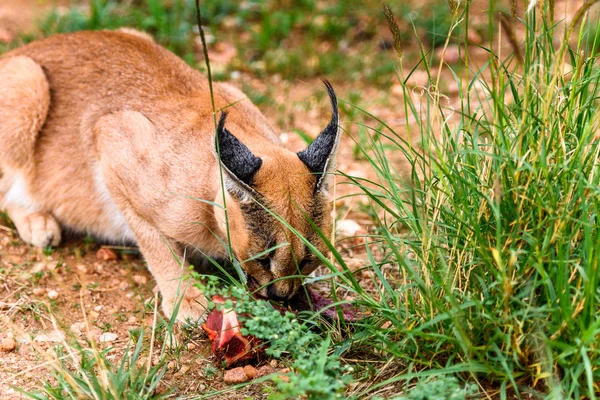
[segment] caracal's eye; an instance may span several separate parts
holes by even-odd
[[[270,268],[270,264],[272,256],[273,258],[274,252],[275,251],[272,251],[256,259],[256,260],[264,269],[269,270]]]

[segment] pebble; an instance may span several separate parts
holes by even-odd
[[[130,284],[127,282],[124,281],[119,284],[119,289],[123,291],[129,290]]]
[[[268,375],[272,374],[274,371],[274,369],[269,365],[263,365],[257,369],[257,373],[255,376],[255,378],[257,378]]]
[[[83,274],[87,274],[88,272],[88,270],[86,266],[82,264],[80,264],[76,266],[76,268],[79,272]]]
[[[118,335],[114,333],[106,332],[99,336],[99,341],[102,342],[110,342],[115,341],[118,337]]]
[[[178,370],[180,371],[178,371],[180,375],[184,375],[186,373],[190,370],[190,367],[186,365],[184,365]]]
[[[243,367],[244,372],[249,379],[253,379],[257,374],[258,372],[256,368],[250,365],[247,365]]]
[[[336,227],[337,234],[343,237],[348,237],[355,236],[362,231],[362,228],[356,221],[348,219],[344,219],[337,222]]]
[[[54,331],[47,334],[41,334],[34,337],[33,341],[36,342],[42,342],[40,343],[49,342],[53,342],[55,343],[60,342],[64,339],[64,335],[63,334],[59,332]]]
[[[85,329],[85,323],[83,322],[75,322],[77,323],[73,323],[70,327],[71,331],[77,335],[81,335],[82,333]]]
[[[113,261],[118,259],[118,256],[116,252],[111,249],[107,248],[100,248],[96,253],[96,257],[98,260],[105,261]]]
[[[47,295],[49,299],[53,300],[57,299],[59,295],[57,291],[55,290],[50,290]]]
[[[0,43],[7,44],[14,40],[15,36],[14,34],[7,29],[0,27]]]
[[[246,374],[243,367],[238,367],[225,371],[223,379],[224,383],[229,384],[235,384],[247,382],[250,378]]]
[[[12,337],[8,337],[0,340],[0,351],[5,352],[12,352],[16,347],[16,342]]]
[[[147,279],[145,276],[141,275],[134,275],[132,279],[138,285],[143,285],[147,284]]]
[[[46,290],[43,288],[37,287],[33,289],[33,294],[36,296],[41,296],[45,294]]]

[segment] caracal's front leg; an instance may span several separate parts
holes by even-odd
[[[206,298],[200,290],[193,286],[194,279],[185,279],[188,272],[188,265],[183,258],[183,253],[179,245],[163,237],[156,229],[141,221],[133,221],[132,225],[137,227],[134,231],[138,245],[158,285],[162,298],[162,308],[166,316],[170,318],[177,309],[177,320],[181,322],[196,322],[205,319],[207,303]]]
[[[97,180],[104,185],[116,207],[121,211],[136,239],[138,245],[157,283],[163,298],[162,307],[166,315],[170,318],[177,308],[177,320],[182,321],[203,319],[207,302],[201,291],[194,287],[191,279],[183,279],[188,273],[182,250],[175,240],[166,237],[155,225],[154,220],[162,211],[162,207],[156,198],[164,189],[154,184],[154,177],[147,162],[148,159],[161,159],[152,152],[158,152],[162,155],[154,125],[141,113],[130,111],[119,111],[112,114],[102,117],[95,126],[99,167]]]

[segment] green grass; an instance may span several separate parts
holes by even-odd
[[[389,52],[380,49],[381,43],[376,34],[385,23],[382,19],[380,2],[374,0],[319,3],[313,0],[282,2],[271,0],[257,0],[244,3],[232,0],[208,0],[201,3],[201,10],[209,32],[209,44],[225,40],[235,43],[238,54],[230,64],[219,70],[215,77],[224,80],[234,71],[246,71],[261,76],[277,74],[286,79],[298,79],[325,76],[339,76],[346,82],[367,80],[371,84],[385,86],[393,79],[396,62]],[[0,53],[4,51],[42,36],[82,30],[115,29],[126,26],[136,28],[152,34],[156,40],[180,56],[191,65],[203,69],[199,59],[201,52],[194,40],[194,0],[148,0],[140,1],[92,0],[88,3],[74,0],[68,10],[54,9],[38,22],[38,31],[24,33],[12,44],[0,46]],[[449,25],[444,0],[435,0],[435,7],[429,8],[410,9],[406,6],[394,6],[403,17],[402,36],[409,38],[415,26],[426,43],[437,46],[442,43]]]
[[[599,288],[600,142],[598,43],[600,36],[597,15],[583,13],[570,24],[549,22],[553,1],[542,2],[542,7],[505,21],[501,43],[509,43],[510,29],[522,31],[520,46],[497,55],[499,11],[492,0],[489,6],[489,60],[476,70],[468,59],[451,71],[460,88],[460,105],[450,110],[433,88],[416,98],[407,85],[404,64],[415,57],[407,47],[396,62],[395,75],[405,92],[401,108],[416,121],[400,131],[353,104],[343,104],[365,127],[355,149],[377,173],[377,180],[350,179],[364,192],[377,223],[375,232],[369,236],[367,271],[372,271],[374,290],[367,291],[332,244],[334,262],[320,255],[330,274],[310,280],[330,282],[333,294],[351,294],[368,316],[356,324],[314,322],[310,355],[265,339],[285,362],[296,367],[294,396],[369,398],[379,396],[405,398],[467,398],[471,392],[502,398],[598,398],[600,391],[600,292]],[[268,66],[274,50],[265,36],[284,38],[306,23],[305,14],[317,5],[303,1],[300,7],[277,13],[258,7],[241,10],[231,5],[241,21],[261,21],[253,28],[246,58],[266,61],[260,73],[286,72],[286,77],[298,77],[288,64]],[[438,66],[431,63],[430,45],[460,43],[468,56],[469,3],[462,3],[445,21],[446,35],[417,42],[417,68],[432,73],[431,82],[436,82]],[[336,40],[349,33],[344,17],[349,9],[333,7],[331,23],[323,31],[308,29],[308,36]],[[310,391],[310,376],[302,360],[324,361],[328,355],[342,364],[314,373],[331,392],[316,394]],[[292,322],[266,318],[263,325],[247,327],[256,335]],[[179,30],[157,17],[149,26],[156,26],[158,37],[173,28],[173,46],[177,46]],[[404,154],[412,168],[401,171],[389,156],[391,152]],[[115,381],[132,373],[109,364]],[[292,60],[311,49],[311,41],[295,53],[281,52]],[[273,398],[287,394],[285,386],[268,387]],[[215,3],[206,3],[206,15],[222,15]],[[209,24],[215,33],[227,19],[223,15]],[[95,374],[91,365],[76,375]],[[100,13],[97,24],[112,24]],[[323,73],[319,61],[312,74]],[[410,145],[420,136],[420,147]]]
[[[408,384],[416,379],[454,374],[483,388],[495,388],[502,398],[529,393],[545,398],[595,398],[599,392],[600,372],[599,265],[600,235],[598,229],[600,179],[598,175],[599,139],[597,43],[600,37],[595,16],[582,25],[568,25],[568,37],[559,36],[564,24],[553,25],[535,10],[513,23],[525,32],[521,65],[514,53],[499,59],[493,54],[482,70],[470,71],[466,68],[453,71],[462,88],[460,105],[450,123],[445,122],[452,111],[445,109],[434,93],[426,97],[426,106],[419,109],[406,92],[404,108],[419,121],[406,133],[422,136],[422,149],[414,149],[405,140],[406,136],[377,120],[385,128],[372,130],[373,137],[381,136],[405,153],[412,167],[408,182],[387,158],[383,142],[374,140],[364,153],[378,173],[376,189],[362,187],[380,212],[379,233],[372,241],[381,243],[384,254],[380,263],[371,265],[379,279],[380,293],[376,296],[355,290],[365,304],[380,320],[392,322],[386,330],[366,325],[351,341],[386,349],[390,359],[401,367],[398,374],[363,391],[363,396],[392,383]],[[453,20],[460,22],[451,35],[460,38],[468,37],[467,9],[460,9]],[[476,91],[475,80],[483,80],[483,90]],[[347,275],[347,286],[356,288],[355,280]],[[391,266],[389,276],[381,274],[382,266]],[[548,4],[543,4],[545,15],[549,15]],[[564,74],[569,63],[573,72]]]

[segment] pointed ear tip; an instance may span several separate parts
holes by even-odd
[[[224,126],[228,115],[228,112],[226,111],[222,111],[219,118],[218,125],[218,131],[222,132],[224,130]]]
[[[332,84],[326,79],[322,79],[322,83],[323,83],[327,91],[330,96],[336,97],[336,94]]]

